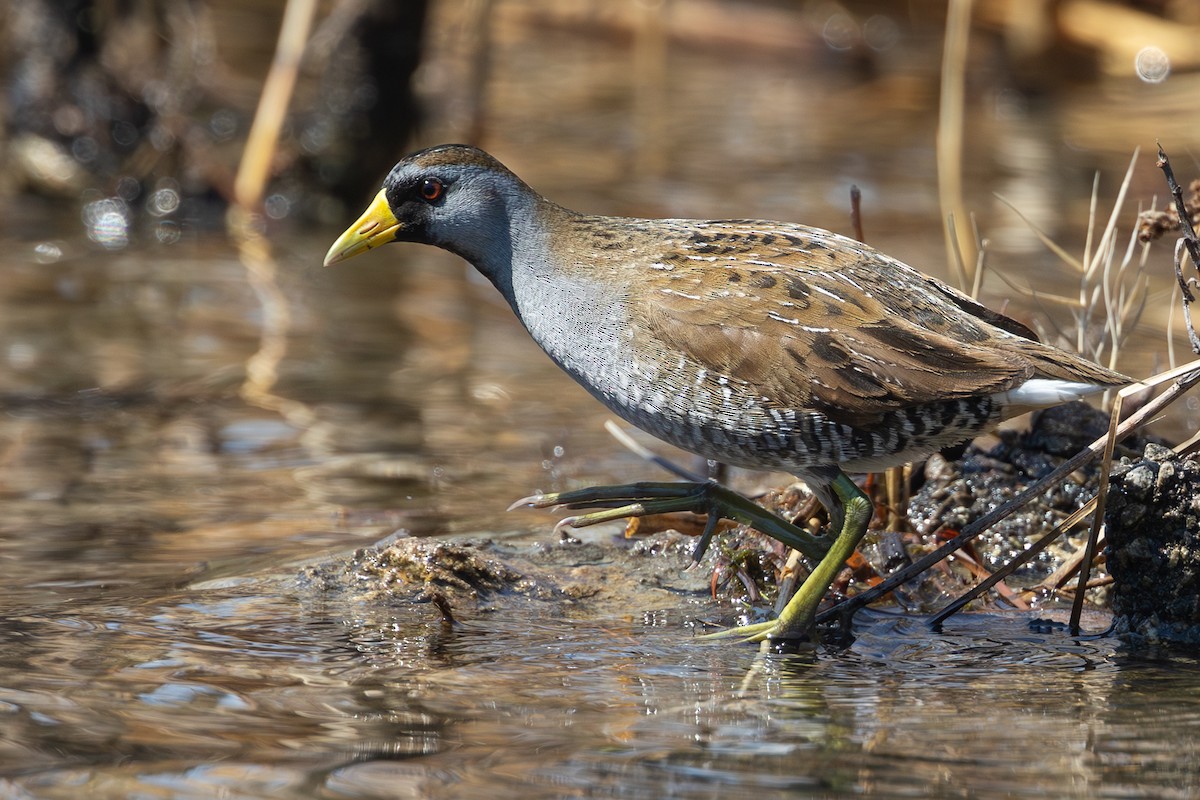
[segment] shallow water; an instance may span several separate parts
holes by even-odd
[[[3,495],[0,775],[6,796],[283,797],[751,797],[810,792],[824,796],[1186,796],[1200,789],[1200,746],[1195,709],[1197,662],[1187,654],[1129,654],[1114,642],[1032,633],[1023,617],[968,616],[932,635],[919,619],[865,617],[852,650],[760,659],[753,648],[696,642],[691,621],[711,605],[704,592],[681,592],[669,608],[614,607],[598,619],[546,600],[519,614],[464,614],[460,627],[444,629],[431,605],[329,602],[289,581],[302,563],[358,547],[403,528],[416,534],[479,533],[553,543],[548,513],[499,511],[517,494],[656,475],[599,431],[604,415],[530,346],[492,293],[434,250],[396,248],[392,258],[327,272],[313,266],[322,241],[300,239],[279,247],[280,288],[290,304],[291,326],[274,385],[257,406],[238,396],[246,361],[256,353],[264,312],[229,244],[199,240],[164,251],[103,254],[71,247],[53,264],[10,255],[1,326],[6,344],[0,470]]]
[[[601,431],[608,415],[536,350],[493,291],[452,257],[426,248],[394,247],[330,271],[318,264],[337,229],[301,234],[285,223],[271,229],[276,275],[250,274],[232,243],[190,231],[170,246],[144,235],[116,253],[93,246],[58,208],[21,202],[0,213],[0,499],[0,796],[450,798],[883,796],[888,797],[1190,797],[1200,793],[1200,672],[1194,655],[1173,651],[1129,652],[1114,641],[1032,632],[1024,616],[962,615],[935,635],[919,619],[863,614],[852,649],[761,659],[753,648],[695,641],[693,621],[713,608],[705,592],[679,589],[673,602],[652,607],[616,603],[598,617],[552,601],[531,601],[521,614],[467,612],[449,629],[430,605],[329,601],[291,581],[301,566],[394,534],[484,536],[553,545],[551,513],[502,510],[517,496],[596,483],[663,477]],[[869,241],[944,276],[933,173],[933,116],[918,72],[915,96],[859,80],[820,56],[731,58],[725,47],[684,47],[672,53],[663,121],[631,120],[623,41],[537,24],[497,44],[488,144],[546,194],[587,211],[801,219],[845,231],[846,186],[864,187]],[[1009,108],[971,148],[968,195],[997,244],[997,269],[1073,289],[1038,242],[994,204],[993,190],[1045,203],[1038,221],[1078,247],[1093,167],[1121,170],[1128,156],[1079,151],[1053,112]],[[1127,369],[1144,376],[1161,339],[1166,302],[1157,301]],[[1047,311],[993,280],[984,296],[1029,320]],[[642,124],[677,145],[646,153]],[[425,92],[452,69],[434,59]],[[1148,163],[1135,184],[1160,192]]]
[[[475,620],[449,632],[424,613],[332,615],[294,601],[222,591],[169,594],[129,608],[80,606],[71,614],[21,616],[10,621],[4,664],[6,721],[6,794],[48,797],[109,796],[364,797],[776,797],[808,792],[822,796],[1187,797],[1198,789],[1194,659],[1125,654],[1110,640],[1074,642],[1057,634],[1031,634],[1023,619],[964,617],[935,638],[919,620],[873,617],[850,652],[758,660],[752,650],[691,640],[678,612],[577,622],[549,607],[522,619]]]

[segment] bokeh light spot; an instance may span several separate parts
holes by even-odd
[[[1161,83],[1169,76],[1171,67],[1169,56],[1160,48],[1153,46],[1148,46],[1141,49],[1135,57],[1135,68],[1139,77],[1146,83]]]

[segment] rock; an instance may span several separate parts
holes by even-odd
[[[393,609],[432,602],[445,618],[471,618],[483,613],[523,610],[540,601],[546,610],[572,608],[572,613],[612,614],[615,609],[651,610],[677,607],[681,601],[707,600],[711,592],[707,569],[687,570],[691,543],[688,537],[662,536],[658,547],[565,540],[551,544],[504,544],[489,540],[390,537],[382,543],[301,568],[295,588],[325,602]]]
[[[1169,641],[1200,645],[1200,465],[1195,460],[1175,455],[1170,449],[1149,443],[1140,459],[1124,459],[1112,471],[1105,517],[1108,546],[1107,568],[1113,578],[1112,603],[1117,632],[1135,641]]]

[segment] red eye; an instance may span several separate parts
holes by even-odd
[[[427,178],[422,183],[419,190],[421,198],[428,202],[433,202],[439,200],[442,196],[444,192],[444,186],[442,182],[435,178]]]

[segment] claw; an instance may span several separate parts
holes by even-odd
[[[689,568],[696,565],[700,562],[708,548],[719,521],[721,517],[717,509],[710,509],[705,527],[699,540],[693,550],[691,558],[692,562]]]
[[[769,621],[731,628],[711,633],[700,635],[696,638],[707,640],[714,640],[736,638],[743,642],[760,642],[770,637],[778,625],[778,619]]]
[[[555,525],[552,532],[557,535],[561,534],[565,528],[577,528],[582,526],[578,524],[579,520],[579,516],[573,515],[559,520]]]
[[[546,502],[548,498],[554,498],[558,495],[549,495],[539,492],[532,495],[521,498],[515,501],[507,507],[506,511],[512,511],[522,507],[543,508],[549,507],[556,504],[553,502]]]

